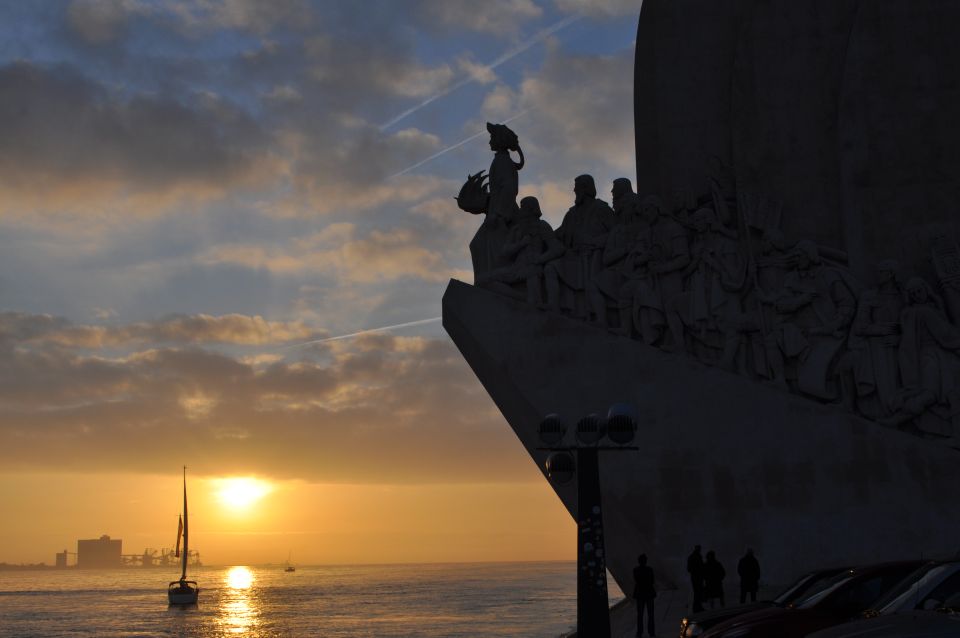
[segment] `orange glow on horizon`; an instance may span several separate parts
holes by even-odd
[[[192,482],[188,475],[191,550],[199,551],[204,566],[281,564],[292,553],[299,565],[564,560],[575,559],[575,524],[548,484],[539,476],[532,482],[493,484],[352,484],[318,483],[259,476],[249,484],[241,480],[236,495],[247,509],[234,509],[220,492],[239,478],[250,480],[253,475],[204,477],[199,468]],[[131,474],[0,474],[9,515],[0,536],[0,562],[53,564],[56,551],[75,551],[77,540],[106,534],[123,541],[123,554],[141,554],[147,549],[172,550],[176,540],[177,518],[182,508],[181,477]],[[54,507],[48,507],[50,494],[58,494]],[[250,484],[259,489],[245,491]]]

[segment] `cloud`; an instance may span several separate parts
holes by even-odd
[[[248,360],[196,348],[151,348],[112,358],[82,353],[69,347],[39,348],[35,342],[16,341],[8,356],[0,357],[0,459],[8,469],[101,470],[106,464],[116,471],[152,472],[168,466],[176,459],[222,474],[251,472],[321,481],[374,482],[456,482],[466,480],[461,470],[464,459],[486,468],[483,479],[494,483],[529,475],[522,454],[515,465],[501,460],[516,448],[515,439],[455,348],[448,341],[374,334],[313,353],[297,351],[296,358]]]
[[[629,48],[613,56],[584,56],[567,54],[554,44],[549,47],[548,56],[541,71],[524,79],[520,87],[520,102],[526,108],[535,109],[538,117],[531,119],[533,135],[551,157],[577,161],[582,166],[599,165],[613,166],[632,173],[634,161],[632,109],[624,107],[633,101],[633,53]]]
[[[497,84],[485,97],[481,106],[481,112],[484,118],[494,122],[500,122],[514,115],[521,110],[518,105],[519,96],[512,88],[505,84]]]
[[[265,345],[278,344],[323,338],[328,335],[309,327],[302,321],[283,322],[266,320],[259,316],[247,316],[236,314],[213,316],[203,314],[171,316],[155,321],[113,326],[75,324],[64,318],[24,313],[0,312],[0,345],[15,342],[34,344],[51,344],[62,347],[86,349],[125,346],[148,343]]]
[[[126,28],[128,20],[136,14],[149,12],[147,6],[136,0],[73,0],[67,8],[66,14],[68,27],[89,45],[102,45],[110,43],[117,39]]]
[[[163,8],[179,20],[181,28],[198,31],[217,30],[241,30],[260,34],[267,33],[279,27],[296,28],[306,28],[312,26],[316,16],[309,3],[304,0],[271,0],[267,3],[260,0],[172,0]]]
[[[411,277],[430,282],[442,282],[449,278],[453,270],[445,261],[443,254],[426,246],[424,237],[410,228],[375,229],[362,233],[355,224],[343,222],[330,225],[322,231],[281,246],[270,247],[236,244],[215,246],[199,258],[206,264],[236,264],[255,269],[264,268],[274,273],[290,275],[307,271],[322,273],[332,277],[341,285],[381,283]]]
[[[0,68],[0,162],[0,211],[8,214],[25,209],[33,211],[94,210],[118,197],[129,203],[134,213],[190,198],[207,199],[224,193],[227,189],[257,180],[272,161],[265,151],[265,134],[251,117],[232,103],[207,94],[179,100],[144,94],[124,95],[111,91],[67,65],[49,68],[19,61]]]
[[[554,0],[555,7],[565,12],[576,13],[598,17],[604,17],[631,16],[638,17],[642,6],[642,0]]]
[[[515,45],[487,65],[478,65],[473,63],[468,59],[461,58],[460,63],[466,73],[466,77],[437,91],[433,92],[426,99],[395,116],[380,126],[381,131],[385,130],[402,120],[432,103],[475,81],[484,84],[496,80],[495,69],[504,64],[578,20],[580,16],[568,16],[542,29],[528,38]]]
[[[488,0],[481,5],[471,0],[431,0],[418,3],[418,15],[425,24],[432,25],[445,29],[459,28],[498,35],[513,34],[527,21],[538,18],[543,14],[542,9],[532,0]]]

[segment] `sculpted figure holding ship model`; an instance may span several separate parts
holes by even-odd
[[[505,125],[488,123],[487,128],[490,134],[489,146],[495,155],[487,175],[482,171],[468,177],[456,199],[461,209],[472,214],[484,214],[484,220],[470,244],[471,255],[475,276],[481,276],[499,267],[509,265],[503,255],[502,249],[510,226],[517,218],[518,172],[524,167],[524,158],[516,134]],[[516,163],[510,155],[511,150],[518,153],[520,161]]]

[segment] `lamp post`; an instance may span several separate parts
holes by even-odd
[[[544,447],[540,448],[551,452],[545,464],[548,479],[557,484],[565,484],[577,477],[577,635],[601,638],[610,637],[610,626],[599,468],[599,451],[637,450],[627,445],[634,440],[636,428],[636,410],[630,404],[616,404],[611,406],[605,420],[594,413],[579,420],[576,426],[574,445],[563,445],[567,427],[557,414],[547,415],[540,424],[539,435]],[[608,439],[615,445],[603,445],[604,439]]]

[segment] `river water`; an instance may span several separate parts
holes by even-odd
[[[190,574],[201,585],[200,604],[191,608],[167,607],[166,583],[178,576],[161,569],[12,571],[0,572],[0,637],[148,637],[163,636],[214,637],[240,636],[293,637],[303,636],[356,637],[559,636],[574,626],[576,621],[576,579],[574,562],[500,563],[301,567],[289,574],[280,567],[200,567]],[[622,596],[611,578],[611,603]]]

